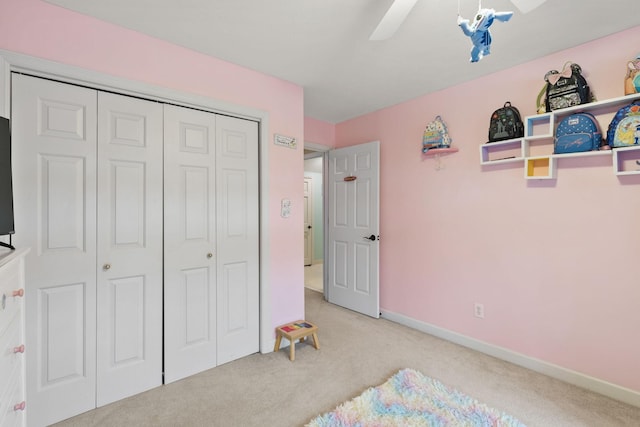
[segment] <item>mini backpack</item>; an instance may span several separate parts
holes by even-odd
[[[450,137],[446,125],[440,116],[438,115],[435,119],[426,125],[423,135],[423,145],[422,152],[425,153],[430,149],[441,148],[446,148],[450,147],[452,139]]]
[[[488,142],[494,142],[517,138],[524,137],[524,125],[519,110],[508,101],[507,100],[502,108],[497,109],[491,116],[488,134]]]
[[[594,100],[586,80],[583,76],[581,68],[578,64],[567,62],[563,67],[562,71],[552,70],[546,73],[544,77],[546,84],[538,97],[538,112],[541,113],[543,108],[548,112],[577,105],[588,103]],[[544,94],[544,105],[541,99]]]
[[[561,120],[556,129],[554,145],[554,154],[560,154],[591,151],[599,149],[602,141],[602,135],[600,131],[598,122],[593,115],[589,113],[582,112],[569,115]]]
[[[636,100],[630,104],[619,109],[609,125],[607,133],[607,141],[610,147],[613,148],[636,145],[640,145],[640,100]]]

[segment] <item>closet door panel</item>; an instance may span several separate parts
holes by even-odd
[[[162,381],[162,234],[163,129],[162,104],[114,94],[99,92],[98,97],[98,217],[97,336],[97,405],[101,406],[160,385]]]
[[[25,306],[26,318],[26,343],[27,395],[30,425],[45,425],[67,418],[95,407],[96,367],[96,145],[97,92],[93,90],[17,74],[12,74],[12,141],[14,170],[15,247],[32,247],[27,257]]]
[[[169,383],[216,366],[216,273],[217,254],[215,250],[216,239],[215,162],[215,137],[216,115],[209,113],[165,104],[165,229],[164,265],[165,275],[164,326],[165,382]]]
[[[85,198],[85,175],[86,159],[82,157],[48,155],[38,155],[41,197],[42,210],[38,213],[38,224],[41,230],[39,246],[41,252],[53,252],[62,250],[84,252],[85,248],[86,225],[84,216]]]
[[[217,177],[216,198],[217,225],[217,314],[218,364],[222,364],[259,351],[259,201],[258,178],[258,124],[252,121],[218,115],[216,133],[216,165]]]

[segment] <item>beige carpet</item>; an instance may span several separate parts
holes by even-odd
[[[178,382],[152,390],[81,415],[60,424],[64,426],[219,426],[247,427],[256,426],[302,426],[317,415],[332,410],[341,403],[357,396],[369,387],[379,385],[401,368],[413,368],[494,408],[510,413],[528,426],[582,426],[607,427],[640,425],[640,408],[633,407],[470,350],[383,319],[372,319],[326,303],[320,293],[306,290],[306,318],[319,326],[320,351],[307,344],[297,344],[295,362],[289,362],[286,348],[277,353],[257,354],[221,366]]]

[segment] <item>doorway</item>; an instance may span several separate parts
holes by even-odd
[[[325,154],[329,148],[315,144],[305,143],[304,160],[304,174],[303,178],[305,187],[304,220],[304,283],[305,287],[317,292],[324,293],[324,235],[325,231],[324,182]]]
[[[321,224],[322,232],[317,234],[322,242],[322,268],[317,267],[322,273],[322,292],[325,300],[375,318],[379,318],[379,230],[380,144],[378,140],[335,149],[316,144],[305,143],[305,177],[311,177],[314,171],[321,171],[322,175],[321,201],[316,203],[322,204],[322,221],[305,218],[306,224]],[[305,287],[310,288],[313,278],[319,275],[312,270],[313,264],[307,267],[305,261]],[[322,164],[313,165],[311,160],[320,157]]]

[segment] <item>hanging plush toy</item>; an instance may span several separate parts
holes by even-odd
[[[514,12],[497,12],[492,9],[483,9],[479,1],[479,9],[472,23],[467,19],[463,19],[458,13],[457,23],[461,28],[464,34],[470,38],[473,44],[471,51],[471,55],[470,62],[477,62],[484,56],[490,54],[490,48],[492,40],[489,29],[495,19],[504,22],[508,21],[512,16]]]

